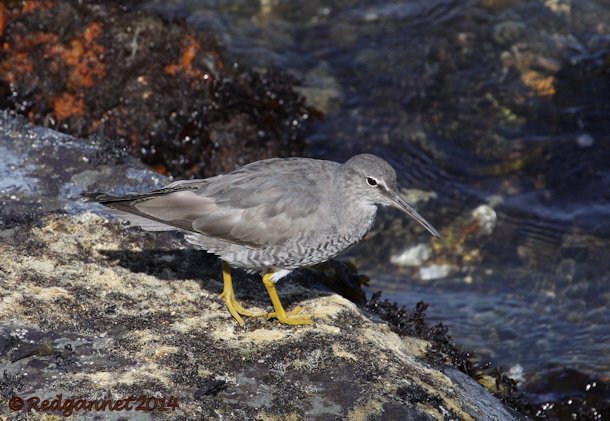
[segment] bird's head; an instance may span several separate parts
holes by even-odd
[[[372,154],[361,154],[353,157],[343,164],[343,168],[346,174],[349,174],[349,184],[354,187],[358,192],[360,200],[366,200],[369,204],[390,206],[399,209],[418,222],[433,235],[440,238],[438,231],[428,222],[412,207],[403,199],[398,190],[396,173],[392,166],[384,160]]]

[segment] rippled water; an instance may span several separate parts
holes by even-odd
[[[509,0],[453,1],[236,1],[200,1],[146,2],[143,7],[158,10],[167,16],[182,17],[198,29],[216,34],[227,49],[227,55],[253,67],[282,69],[300,77],[307,100],[326,114],[325,120],[315,124],[309,139],[313,156],[341,161],[356,153],[371,152],[383,156],[394,165],[404,188],[420,190],[407,192],[425,217],[443,232],[443,240],[436,242],[402,218],[385,217],[368,240],[348,253],[364,273],[373,274],[370,290],[384,289],[386,297],[411,307],[420,299],[430,303],[429,319],[445,322],[458,342],[505,368],[520,364],[527,375],[557,367],[568,367],[603,376],[610,375],[610,99],[610,5],[602,1],[513,1]],[[412,266],[387,263],[418,244],[428,258]],[[482,204],[489,225],[487,232],[472,214]],[[432,270],[423,274],[421,266]]]

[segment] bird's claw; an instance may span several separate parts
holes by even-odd
[[[279,322],[283,324],[294,325],[309,325],[313,323],[311,315],[305,314],[301,314],[302,309],[301,307],[297,307],[292,310],[287,312],[284,311],[278,312],[275,311],[267,314],[268,319],[272,318],[276,318]]]

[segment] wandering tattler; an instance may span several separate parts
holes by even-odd
[[[96,193],[85,195],[91,200],[101,203],[123,218],[149,231],[179,230],[186,233],[185,240],[221,257],[224,285],[223,298],[227,308],[240,325],[245,325],[241,316],[254,317],[262,316],[275,317],[281,323],[295,325],[312,323],[310,315],[300,314],[300,307],[286,313],[275,290],[275,283],[294,269],[323,262],[335,256],[364,237],[373,224],[378,205],[387,205],[400,209],[417,221],[433,235],[439,237],[438,232],[401,197],[398,191],[395,171],[386,161],[372,154],[361,154],[353,157],[343,164],[331,161],[302,158],[270,159],[254,162],[226,174],[204,179],[173,182],[164,188],[141,194],[132,194],[120,197]],[[229,266],[244,268],[247,272],[260,272],[274,309],[272,313],[244,309],[235,298]]]

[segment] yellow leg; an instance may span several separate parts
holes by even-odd
[[[263,316],[267,313],[262,310],[250,310],[243,308],[236,299],[234,293],[230,271],[230,267],[223,260],[222,264],[222,268],[224,287],[223,291],[220,297],[224,299],[225,304],[231,314],[243,329],[244,325],[244,321],[240,315],[248,317],[259,317]]]
[[[312,324],[311,315],[303,315],[299,314],[302,308],[298,307],[291,311],[286,313],[281,303],[275,287],[275,285],[271,278],[272,273],[266,273],[262,279],[267,290],[275,311],[268,314],[268,318],[275,317],[281,324],[298,325]]]

